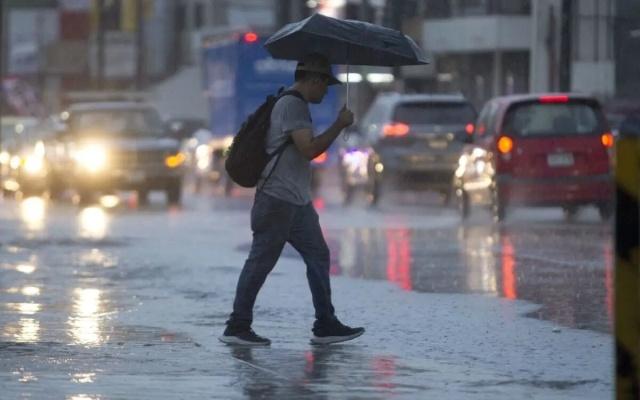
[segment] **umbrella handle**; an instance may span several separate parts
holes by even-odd
[[[350,66],[347,62],[346,69],[346,106],[348,110],[349,108],[349,81],[349,66]],[[345,131],[343,138],[346,142],[349,138],[349,133]]]
[[[346,73],[346,105],[348,109],[349,107],[349,85],[349,66],[350,68],[349,64],[347,64]]]

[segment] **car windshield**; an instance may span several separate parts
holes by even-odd
[[[409,102],[402,103],[396,107],[393,118],[395,122],[402,122],[411,125],[426,125],[430,124],[437,125],[463,125],[475,121],[476,114],[472,106],[468,103],[456,102]]]
[[[85,132],[110,134],[126,136],[140,136],[161,135],[163,131],[163,125],[157,113],[152,110],[146,109],[138,109],[136,110],[101,110],[77,111],[73,113],[69,123],[72,131],[77,132]]]
[[[524,136],[565,135],[587,134],[599,132],[600,124],[594,106],[584,103],[569,103],[553,104],[531,103],[518,106],[510,111],[507,115],[505,123],[505,132],[513,135]]]
[[[32,119],[20,121],[5,119],[1,121],[0,139],[1,137],[0,146],[3,149],[14,149],[23,143],[33,139],[34,133],[34,128],[38,120]]]

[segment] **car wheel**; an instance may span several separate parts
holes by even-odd
[[[169,184],[166,190],[167,203],[170,205],[178,205],[181,203],[182,191],[182,182],[179,180],[176,181]]]
[[[378,179],[374,179],[371,185],[370,184],[370,189],[368,194],[369,198],[369,202],[370,206],[374,207],[378,205],[382,194],[382,182]]]
[[[232,194],[234,186],[234,184],[231,178],[227,175],[225,175],[224,182],[224,194],[226,197],[230,197]]]
[[[570,222],[575,220],[578,212],[578,207],[574,206],[564,206],[563,209],[562,208],[565,220]]]
[[[492,196],[493,199],[491,209],[494,221],[497,222],[503,222],[506,217],[506,206],[505,201],[498,196],[497,192],[498,191],[494,189]]]
[[[459,210],[462,220],[466,220],[469,216],[471,211],[470,207],[470,203],[468,194],[463,189],[459,189],[456,191],[458,202],[458,206]]]
[[[136,191],[138,203],[140,205],[147,205],[149,202],[149,191],[145,189],[140,189]]]
[[[194,179],[194,193],[198,194],[202,192],[204,178],[200,176],[195,176]]]
[[[89,190],[79,190],[78,193],[79,201],[78,199],[79,205],[83,206],[88,205],[94,202],[95,202],[96,197],[96,193],[93,192]]]
[[[352,186],[344,183],[343,188],[343,203],[344,205],[348,205],[352,203],[354,196],[355,192],[355,188]]]
[[[609,221],[611,218],[613,214],[613,206],[611,203],[607,202],[608,203],[602,203],[598,205],[598,211],[602,221]]]
[[[58,201],[63,199],[64,190],[61,186],[53,185],[49,187],[49,195],[51,199]]]
[[[443,204],[441,204],[445,207],[447,207],[451,205],[451,201],[452,199],[455,195],[455,189],[453,185],[450,186],[450,187],[446,189],[441,192],[442,196],[442,200]]]
[[[2,196],[5,198],[9,198],[14,196],[15,194],[15,192],[13,191],[11,191],[5,188],[3,188],[2,191]]]
[[[62,180],[52,173],[49,177],[47,184],[50,198],[54,200],[62,200],[65,191],[65,187]]]

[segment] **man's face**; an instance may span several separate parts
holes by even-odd
[[[311,91],[310,102],[315,104],[319,104],[327,93],[328,89],[328,85],[329,79],[327,78],[316,78],[311,81],[312,85],[311,86],[312,90]]]

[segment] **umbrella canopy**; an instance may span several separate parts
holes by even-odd
[[[369,23],[355,20],[340,20],[319,14],[315,14],[303,20],[286,25],[267,40],[265,46],[272,56],[279,59],[300,60],[310,53],[319,53],[325,56],[331,64],[386,66],[419,65],[428,63],[427,59],[423,52],[410,37],[398,31]]]

